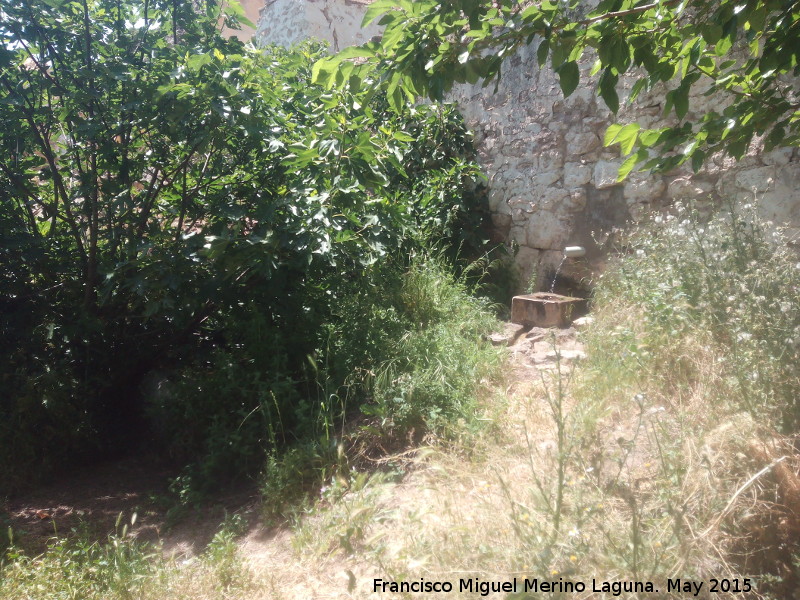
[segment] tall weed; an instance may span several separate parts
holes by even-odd
[[[570,438],[557,438],[550,463],[532,447],[531,473],[536,483],[527,500],[508,492],[524,564],[565,575],[592,572],[610,579],[643,579],[663,583],[667,577],[727,578],[744,588],[745,581],[765,597],[780,597],[797,582],[794,510],[798,458],[781,433],[796,434],[800,423],[800,379],[796,369],[800,352],[800,261],[779,230],[759,221],[751,209],[724,211],[710,220],[680,206],[673,215],[655,217],[651,224],[624,237],[618,256],[598,282],[593,301],[594,325],[583,334],[588,357],[571,386],[548,391],[554,432],[572,427]],[[548,504],[548,496],[563,501]]]
[[[594,302],[612,330],[595,341],[605,354],[623,358],[619,369],[635,380],[638,373],[654,378],[665,389],[678,392],[702,384],[703,371],[715,373],[715,385],[705,388],[705,401],[725,403],[750,412],[757,421],[781,428],[786,433],[797,431],[800,424],[800,375],[796,368],[800,355],[800,257],[789,248],[780,230],[766,227],[749,208],[744,212],[730,210],[705,223],[693,212],[679,207],[677,216],[656,217],[651,227],[635,233],[627,239],[626,255],[602,277]],[[629,309],[633,319],[619,317]]]

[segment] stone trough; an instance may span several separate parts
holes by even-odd
[[[569,325],[575,315],[575,311],[585,300],[583,299],[545,292],[539,292],[534,294],[522,295],[513,297],[511,311],[511,322],[528,327],[565,327]]]

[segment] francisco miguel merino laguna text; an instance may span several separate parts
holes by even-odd
[[[488,581],[475,578],[459,579],[457,584],[447,581],[428,581],[423,578],[411,581],[394,581],[377,578],[373,579],[373,593],[449,593],[453,591],[475,593],[486,596],[492,593],[507,592],[556,592],[567,593],[591,591],[609,593],[613,596],[619,596],[624,593],[655,593],[659,591],[652,582],[623,580],[617,581],[599,581],[593,578],[589,584],[582,581],[565,580],[561,577],[557,580],[523,579],[518,580],[515,576],[512,580],[502,581]]]

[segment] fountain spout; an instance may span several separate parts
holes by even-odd
[[[585,248],[581,246],[568,246],[564,248],[563,253],[564,258],[577,258],[585,256],[586,252]]]

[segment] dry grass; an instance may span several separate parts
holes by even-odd
[[[573,372],[556,369],[544,374],[519,361],[508,365],[509,377],[494,397],[484,399],[486,427],[477,433],[451,438],[381,461],[395,466],[395,472],[352,472],[297,509],[290,527],[251,531],[234,547],[223,544],[217,555],[185,564],[173,563],[148,571],[135,595],[104,596],[110,598],[225,598],[265,600],[401,598],[409,596],[373,593],[373,579],[451,581],[455,590],[447,598],[475,598],[477,593],[457,592],[460,579],[499,581],[536,577],[577,581],[651,580],[663,593],[667,577],[709,582],[710,578],[751,579],[757,590],[765,590],[769,575],[784,580],[768,594],[715,594],[721,598],[784,598],[795,582],[778,548],[799,533],[800,487],[798,456],[788,440],[729,405],[707,401],[723,394],[728,384],[714,367],[719,349],[701,332],[655,348],[640,347],[644,334],[636,309],[618,305],[614,311],[597,313],[594,329],[585,335],[590,359]],[[666,363],[676,379],[665,379],[647,366],[654,360]],[[25,598],[11,587],[0,598]],[[629,361],[619,361],[619,348],[627,348]],[[581,598],[603,597],[587,591]]]
[[[796,502],[800,496],[799,461],[785,439],[759,424],[747,413],[730,411],[730,406],[709,404],[707,398],[725,388],[714,367],[714,346],[702,335],[673,343],[671,361],[693,384],[687,387],[620,372],[606,373],[616,384],[598,382],[595,369],[617,369],[599,358],[562,380],[562,395],[557,398],[558,374],[541,375],[521,364],[513,365],[503,412],[494,414],[492,426],[472,440],[468,448],[430,447],[407,465],[410,472],[399,484],[380,476],[365,479],[335,500],[332,496],[297,518],[292,534],[285,534],[281,574],[272,573],[272,585],[286,598],[302,598],[310,580],[322,598],[374,598],[372,579],[454,581],[456,591],[447,597],[472,598],[477,594],[456,592],[460,578],[502,581],[526,577],[561,577],[575,581],[651,580],[663,593],[668,577],[702,581],[749,578],[758,590],[766,587],[764,572],[776,567],[775,548],[797,531]],[[745,597],[780,597],[782,587],[773,585],[772,593]],[[598,315],[597,333],[610,330],[602,315]],[[561,508],[555,508],[561,467]],[[636,311],[630,310],[631,321],[622,325],[636,325]],[[560,446],[557,419],[561,419],[563,435]],[[722,593],[715,596],[742,598],[742,594]],[[558,529],[554,527],[556,509],[560,511]],[[587,592],[582,597],[601,597]]]

